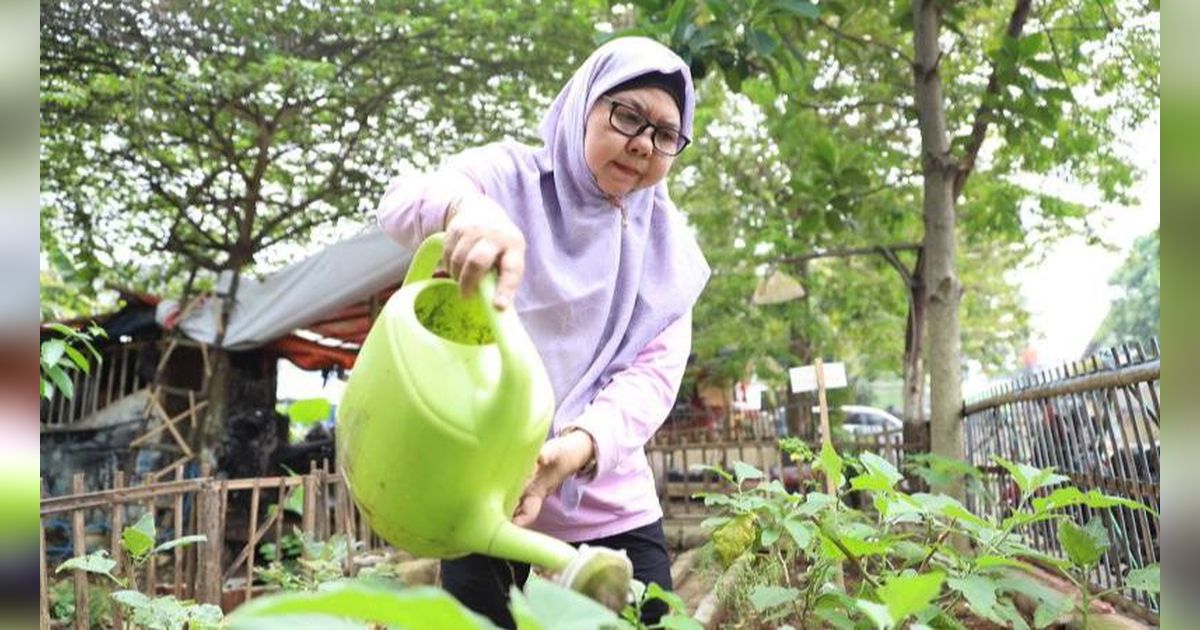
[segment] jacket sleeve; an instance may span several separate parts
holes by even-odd
[[[470,177],[458,170],[446,168],[432,173],[417,173],[400,176],[391,182],[377,208],[377,220],[383,231],[400,244],[413,251],[429,235],[442,230],[446,209],[450,203],[467,191],[478,191],[479,187]]]
[[[690,311],[671,323],[639,352],[630,366],[615,375],[580,416],[562,429],[578,428],[588,432],[594,439],[596,464],[593,478],[602,476],[615,469],[634,452],[641,450],[664,422],[675,401],[691,349],[691,316]]]

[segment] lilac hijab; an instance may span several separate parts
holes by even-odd
[[[640,350],[664,329],[692,308],[709,276],[709,266],[668,194],[665,180],[652,187],[631,192],[616,205],[602,193],[584,159],[584,135],[587,116],[601,94],[627,80],[652,71],[681,74],[684,86],[681,132],[691,135],[695,95],[688,67],[675,53],[650,39],[629,37],[610,41],[590,55],[556,97],[540,126],[544,146],[536,148],[512,142],[488,145],[459,154],[446,165],[462,171],[503,207],[527,239],[526,270],[514,304],[541,355],[556,394],[555,431],[576,419],[613,376],[630,365]],[[623,225],[620,205],[624,207],[628,222]]]

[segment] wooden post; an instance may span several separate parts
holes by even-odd
[[[244,601],[249,601],[252,594],[253,572],[255,560],[255,542],[257,537],[260,494],[259,479],[253,481],[251,492],[251,503],[249,517],[248,555],[246,561],[246,573],[245,596]]]
[[[349,512],[346,508],[347,494],[345,490],[345,475],[334,476],[334,492],[335,532],[344,535],[347,545],[347,552],[343,560],[343,572],[348,575],[350,574],[354,552],[354,535],[353,528],[349,521]]]
[[[282,543],[283,527],[285,516],[284,506],[287,493],[286,478],[280,477],[278,486],[278,490],[276,506],[276,517],[274,525],[274,540],[276,552],[276,559],[282,561],[283,554]]]
[[[74,624],[76,630],[90,630],[87,572],[81,570],[74,570],[75,607]],[[72,511],[72,524],[73,552],[76,557],[86,555],[86,533],[84,517],[84,511],[78,508]],[[72,493],[77,495],[85,493],[85,478],[83,473],[74,473],[72,480]]]
[[[144,568],[145,570],[145,581],[143,585],[142,592],[152,597],[157,597],[157,570],[155,554],[151,553],[146,557]],[[156,509],[157,497],[152,496],[144,502],[145,507],[151,518],[154,525],[156,534],[158,530]],[[152,547],[157,544],[157,540],[152,542]]]
[[[303,501],[302,529],[305,534],[316,535],[316,508],[317,478],[315,462],[310,461],[310,472],[302,478],[302,485],[304,494]]]
[[[178,599],[183,598],[183,590],[184,548],[178,545],[173,551],[174,596]],[[183,509],[183,492],[175,494],[173,510],[174,534],[176,538],[184,536]],[[184,478],[184,465],[178,465],[175,470],[175,480],[181,482]]]
[[[823,444],[832,447],[831,431],[829,421],[825,385],[823,360],[818,357],[814,363],[817,385],[818,400]],[[836,488],[830,475],[825,470],[826,492],[832,496],[836,496]]]
[[[218,482],[210,480],[203,485],[199,494],[200,516],[199,526],[201,531],[207,538],[207,542],[202,544],[202,551],[199,556],[197,576],[196,600],[201,603],[219,604],[221,596],[222,560],[223,535],[222,528],[222,489]]]
[[[49,615],[48,592],[49,587],[46,569],[45,530],[44,524],[39,517],[39,571],[40,587],[39,602],[40,628],[49,628],[49,623],[50,619]],[[44,499],[45,493],[45,488],[44,481],[39,479],[40,493]]]
[[[824,367],[823,360],[817,356],[814,361],[814,368],[817,385],[819,411],[823,440],[823,446],[827,445],[833,448],[826,396]],[[838,508],[837,489],[833,479],[828,470],[823,470],[826,492],[834,498],[834,509]],[[845,580],[841,561],[835,563],[833,569],[835,580],[839,587],[845,590]]]
[[[125,523],[125,503],[118,499],[112,504],[111,525],[111,541],[110,545],[113,560],[117,563],[113,573],[119,576],[125,575],[126,555],[120,543]],[[119,605],[112,606],[114,628],[124,628],[123,607]],[[121,470],[114,471],[113,488],[119,490],[125,487],[125,472]]]

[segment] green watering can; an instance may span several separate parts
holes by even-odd
[[[552,387],[535,348],[513,308],[500,313],[493,306],[495,275],[485,276],[475,297],[463,300],[453,279],[431,277],[442,254],[444,235],[439,232],[420,244],[401,288],[388,300],[361,348],[338,410],[336,435],[339,466],[359,507],[376,533],[392,545],[422,557],[451,558],[477,553],[538,565],[557,573],[560,582],[616,608],[623,604],[632,572],[625,554],[598,548],[577,548],[549,536],[514,525],[510,519],[548,432],[555,407]]]

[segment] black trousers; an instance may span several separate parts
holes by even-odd
[[[515,623],[508,609],[508,591],[512,584],[523,587],[530,570],[529,565],[476,554],[441,562],[441,579],[443,588],[470,609],[489,618],[495,624],[504,628],[515,628]],[[660,521],[619,534],[575,544],[585,544],[626,551],[633,566],[634,578],[647,584],[657,583],[665,590],[673,590],[668,552],[662,524]],[[658,600],[643,608],[641,619],[647,626],[656,623],[667,611],[667,606]]]

